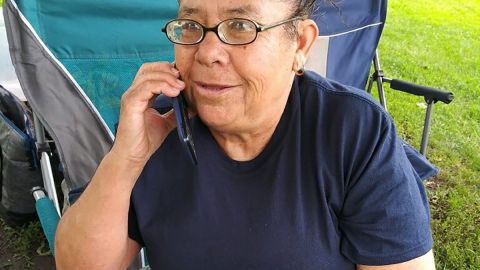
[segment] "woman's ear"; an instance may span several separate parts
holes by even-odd
[[[297,30],[298,30],[297,49],[296,53],[298,58],[306,61],[312,47],[317,39],[319,32],[319,30],[314,20],[307,19],[299,22]],[[298,64],[306,64],[304,62]]]

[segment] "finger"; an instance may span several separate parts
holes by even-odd
[[[169,69],[175,66],[173,65],[175,64],[165,61],[159,61],[155,62],[144,62],[140,68],[142,70],[149,70],[153,71],[165,69]]]
[[[167,96],[172,97],[178,96],[180,92],[184,89],[185,85],[183,82],[173,84],[167,81],[163,80],[147,80],[136,86],[131,90],[128,91],[134,92],[134,96],[138,92],[150,92],[157,95],[162,94]],[[152,98],[148,93],[138,93],[140,96],[145,96],[145,98]]]
[[[142,65],[139,69],[135,78],[149,73],[162,72],[169,72],[175,75],[179,74],[178,70],[170,63],[168,62],[149,62],[142,64]]]
[[[183,88],[185,85],[183,81],[179,79],[179,75],[175,75],[171,73],[160,71],[162,72],[153,72],[147,73],[137,77],[132,84],[132,87],[135,87],[147,81],[159,81],[163,80],[166,81],[174,87]]]
[[[148,107],[152,100],[162,93],[171,97],[178,96],[182,89],[173,87],[165,81],[147,81],[126,92],[122,97],[121,102],[121,106],[123,110],[134,111],[144,111]]]

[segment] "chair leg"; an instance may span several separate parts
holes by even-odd
[[[386,111],[387,109],[387,105],[383,84],[384,78],[384,74],[382,68],[381,70],[379,55],[378,56],[378,51],[376,49],[375,54],[373,60],[374,68],[375,72],[372,76],[377,83],[377,87],[379,96],[380,103],[383,107]],[[369,83],[369,88],[371,88],[370,84]],[[371,89],[368,91],[371,92]]]
[[[36,142],[37,150],[39,154],[43,181],[45,190],[48,196],[53,202],[59,216],[61,216],[61,211],[57,194],[53,175],[50,160],[50,148],[46,139],[44,128],[39,119],[37,115],[34,112],[34,121],[36,137]]]
[[[431,123],[432,116],[434,103],[436,103],[432,100],[426,100],[426,101],[428,105],[427,107],[425,120],[421,143],[420,153],[425,156],[426,156],[426,151],[428,142],[429,134]]]

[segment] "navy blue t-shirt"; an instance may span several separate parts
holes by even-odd
[[[176,131],[172,132],[148,163],[133,190],[129,215],[129,236],[147,249],[151,269],[355,269],[355,264],[379,265],[396,263],[409,260],[425,254],[432,248],[428,201],[421,181],[409,163],[390,117],[365,93],[325,79],[316,74],[308,72],[303,76],[295,79],[289,99],[280,121],[266,148],[254,160],[243,162],[235,161],[226,156],[199,118],[193,118],[192,125],[199,165],[194,166],[180,144]]]

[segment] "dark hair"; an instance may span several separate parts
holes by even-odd
[[[289,2],[292,6],[290,18],[298,17],[311,18],[315,11],[317,5],[316,4],[317,1],[324,1],[336,7],[336,0],[283,0]],[[289,37],[293,39],[297,37],[298,35],[297,29],[297,25],[298,21],[284,25],[287,31]]]
[[[294,6],[292,9],[292,13],[291,17],[306,17],[311,18],[312,14],[314,13],[315,5],[316,0],[287,0]]]

